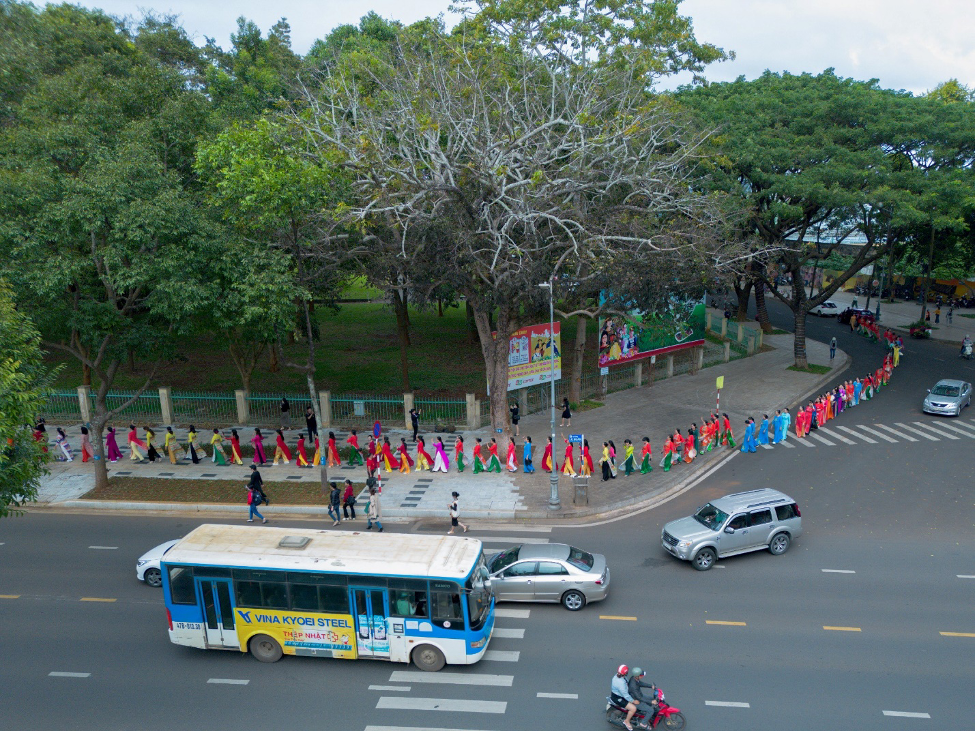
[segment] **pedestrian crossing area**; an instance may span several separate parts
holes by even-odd
[[[792,427],[785,440],[777,444],[758,444],[758,448],[768,450],[779,448],[793,449],[798,447],[815,448],[819,445],[834,446],[842,444],[850,446],[866,444],[897,444],[946,441],[964,441],[975,438],[975,420],[971,419],[943,420],[927,422],[915,421],[906,423],[902,422],[895,422],[891,424],[842,424],[833,422],[812,431],[804,438],[797,437]]]

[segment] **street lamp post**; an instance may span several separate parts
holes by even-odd
[[[551,435],[553,455],[551,459],[550,485],[551,493],[548,507],[552,510],[557,510],[561,508],[558,488],[559,482],[559,475],[556,468],[555,453],[556,449],[555,434],[555,415],[556,411],[555,398],[555,346],[554,323],[553,294],[552,279],[548,282],[539,284],[540,287],[548,289],[549,293],[550,327],[549,331],[550,339],[550,373],[551,395]]]

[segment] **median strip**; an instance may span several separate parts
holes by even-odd
[[[746,626],[746,622],[736,621],[706,620],[706,624],[709,625],[737,626]]]
[[[599,618],[603,620],[626,621],[637,621],[637,616],[628,616],[606,615],[599,615]]]
[[[823,626],[823,629],[829,631],[862,632],[861,628],[856,627],[836,626]]]
[[[94,602],[113,603],[118,600],[115,598],[110,598],[88,597],[82,597],[79,601],[88,602]]]

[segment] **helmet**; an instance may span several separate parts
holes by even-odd
[[[620,665],[617,671],[617,674],[623,676],[627,674],[629,670],[628,666],[623,664],[621,665]]]
[[[635,678],[640,677],[645,673],[640,667],[633,667],[629,673],[629,677]]]

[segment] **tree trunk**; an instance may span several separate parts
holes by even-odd
[[[276,347],[272,347],[270,351],[269,360],[269,373],[277,373],[280,368],[278,356],[278,350]]]
[[[768,316],[764,291],[765,285],[762,280],[758,279],[754,281],[754,294],[757,314],[761,328],[764,333],[770,333],[773,329]]]
[[[737,277],[733,284],[735,293],[737,297],[738,305],[737,311],[735,319],[740,322],[745,321],[747,318],[750,294],[752,287],[751,283],[748,279],[745,284],[741,287]]]
[[[471,344],[478,342],[480,338],[477,324],[475,320],[474,311],[470,303],[466,301],[465,305],[468,342]]]
[[[135,361],[134,356],[134,352],[130,349],[128,349],[128,365],[130,372],[135,373],[136,369]]]
[[[807,369],[808,363],[806,352],[806,311],[798,309],[794,313],[795,332],[794,333],[794,347],[795,367]]]
[[[888,299],[889,304],[895,302],[894,295],[895,284],[894,279],[894,270],[895,256],[894,243],[890,242],[887,265],[887,280],[890,292]]]
[[[306,375],[311,404],[319,427],[324,428],[315,380],[315,347],[312,335],[312,316],[309,303],[304,301],[303,306],[305,319],[308,353],[307,358]],[[320,489],[324,495],[329,494],[330,488],[327,469],[326,451],[323,447],[320,453]]]
[[[571,370],[568,399],[573,403],[579,403],[581,399],[581,387],[582,371],[586,346],[587,320],[585,316],[580,315],[577,317],[576,330],[576,336],[571,365]]]
[[[106,397],[110,383],[102,381],[95,395],[95,412],[91,421],[90,436],[95,454],[94,463],[95,489],[103,489],[107,487],[108,479],[106,454],[103,433],[106,426],[108,409],[106,402]]]
[[[90,387],[92,384],[91,375],[91,367],[83,362],[82,367],[82,385]]]
[[[513,324],[508,307],[500,307],[495,324],[496,337],[493,337],[493,329],[489,313],[472,308],[478,329],[489,388],[489,394],[491,425],[493,429],[506,429],[508,415],[508,370],[509,340],[513,330]]]
[[[406,296],[402,290],[394,289],[392,293],[395,313],[400,351],[401,387],[404,393],[410,392],[410,385],[408,361],[408,349],[411,344],[409,329],[409,320]]]
[[[443,317],[443,302],[442,298],[438,297],[437,300],[438,314],[438,318]]]

